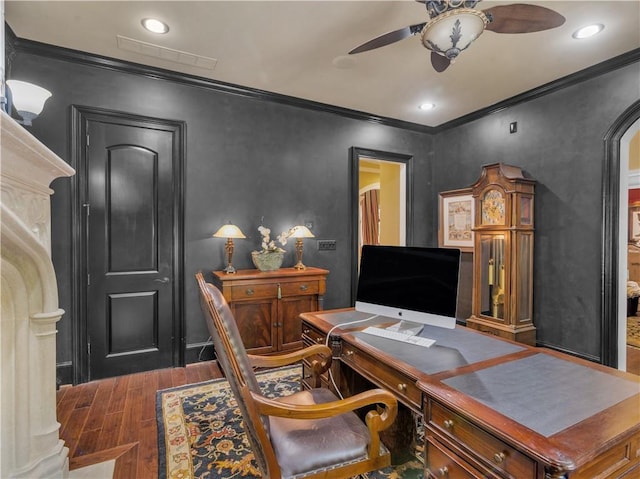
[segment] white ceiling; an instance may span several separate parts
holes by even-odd
[[[369,52],[347,56],[348,51],[378,35],[428,20],[424,4],[413,1],[313,1],[109,1],[5,1],[5,20],[18,37],[235,84],[428,126],[437,126],[640,47],[640,0],[614,1],[586,1],[582,0],[519,2],[546,6],[565,16],[566,23],[558,28],[542,32],[515,35],[486,32],[443,73],[435,73],[430,64],[430,52],[423,47],[418,36]],[[216,60],[214,69],[188,65],[118,48],[118,36]],[[169,23],[170,31],[167,35],[152,34],[141,28],[140,20],[146,17],[154,17]],[[595,22],[605,24],[604,32],[590,39],[576,41],[570,36],[578,28]],[[477,6],[481,9],[518,2],[484,1]],[[423,102],[437,103],[434,110],[425,113],[416,107]]]

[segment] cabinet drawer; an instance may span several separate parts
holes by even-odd
[[[241,300],[254,299],[277,298],[277,284],[247,284],[245,285],[234,285],[229,288],[231,298],[229,302]]]
[[[474,479],[482,476],[470,466],[450,451],[441,446],[431,438],[428,438],[426,445],[426,460],[425,465],[426,469],[425,473],[425,477],[438,479],[442,478],[453,479]]]
[[[479,458],[493,467],[503,471],[513,478],[535,477],[536,463],[531,459],[457,414],[429,398],[427,409],[428,423],[458,441],[462,447],[475,453]]]
[[[343,343],[341,359],[360,374],[368,378],[392,392],[398,397],[401,402],[419,412],[421,407],[422,394],[416,384],[416,379],[407,376],[375,359],[346,343]]]
[[[281,293],[281,297],[292,296],[318,294],[319,290],[319,285],[317,280],[312,280],[310,281],[300,281],[284,283],[280,283]]]

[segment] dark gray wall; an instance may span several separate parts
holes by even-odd
[[[351,282],[349,149],[353,146],[413,156],[413,170],[419,179],[414,196],[414,244],[425,246],[429,225],[424,222],[431,195],[422,183],[430,179],[430,155],[433,139],[429,135],[318,111],[125,73],[20,52],[12,62],[11,77],[32,81],[54,93],[30,130],[53,151],[69,162],[70,105],[96,107],[186,122],[185,201],[185,332],[187,347],[206,342],[208,334],[199,309],[194,273],[199,270],[208,271],[225,267],[224,240],[210,236],[218,227],[229,220],[238,225],[249,238],[235,241],[234,265],[238,268],[252,268],[249,252],[260,247],[260,237],[257,228],[261,220],[276,234],[299,222],[312,221],[317,239],[336,239],[337,251],[318,252],[312,239],[305,242],[305,264],[330,269],[324,308],[349,307]],[[58,364],[72,361],[71,273],[70,228],[71,195],[69,178],[54,181],[52,241],[54,264],[58,275],[60,306],[67,311],[58,326]],[[288,244],[285,266],[294,264],[293,246]]]
[[[603,137],[622,112],[640,98],[640,66],[638,62],[465,124],[429,134],[388,126],[313,109],[307,109],[208,89],[19,52],[12,63],[10,77],[32,81],[54,92],[41,115],[30,130],[59,156],[69,161],[70,105],[74,104],[184,121],[187,125],[187,151],[185,165],[185,332],[187,347],[204,342],[208,335],[198,310],[193,272],[220,268],[224,266],[223,240],[210,237],[217,227],[231,219],[251,238],[236,242],[235,267],[251,267],[250,251],[259,247],[257,227],[263,215],[265,224],[276,233],[297,222],[312,221],[318,239],[337,239],[336,252],[317,252],[313,241],[306,242],[305,263],[331,270],[325,304],[328,309],[350,305],[349,147],[355,146],[414,156],[413,245],[437,245],[437,192],[469,186],[477,180],[482,165],[501,161],[522,167],[528,175],[537,180],[534,288],[534,317],[540,343],[600,360],[600,328]],[[72,321],[70,303],[70,180],[64,179],[53,182],[53,256],[59,278],[61,307],[68,311],[58,327],[58,363],[70,363],[72,356]],[[510,136],[508,126],[517,120],[519,132]],[[293,251],[288,247],[288,264],[293,264]]]
[[[622,113],[640,97],[640,64],[631,65],[496,113],[435,135],[432,182],[435,192],[470,186],[477,180],[482,164],[503,162],[521,167],[531,178],[537,180],[535,204],[534,290],[534,317],[538,343],[574,352],[598,360],[600,356],[601,300],[601,270],[603,160],[605,155],[603,140],[608,130]],[[509,122],[518,121],[518,133],[509,134]],[[432,217],[437,211],[437,205],[432,203],[429,210]],[[433,241],[436,229],[431,227],[429,241]]]

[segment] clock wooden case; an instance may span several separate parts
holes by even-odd
[[[532,320],[533,288],[534,201],[535,179],[525,178],[520,168],[500,163],[484,166],[480,178],[471,188],[475,206],[473,286],[472,315],[467,321],[467,326],[502,337],[535,346],[536,330]]]

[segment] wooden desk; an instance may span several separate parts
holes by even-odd
[[[370,316],[345,309],[303,314],[303,341],[307,344],[322,341],[331,330],[330,340],[336,360],[331,368],[341,389],[346,383],[343,377],[348,368],[380,387],[393,391],[400,402],[424,415],[425,438],[425,476],[433,478],[595,479],[636,477],[640,470],[640,378],[560,353],[508,341],[462,327],[450,330],[425,326],[422,334],[436,339],[436,344],[429,349],[370,336],[357,331],[372,322],[339,327],[346,322]]]

